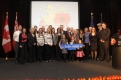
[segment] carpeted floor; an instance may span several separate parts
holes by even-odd
[[[14,63],[14,59],[10,59],[6,61],[7,60],[1,59],[0,60],[0,80],[24,80],[31,79],[29,80],[48,79],[55,79],[55,80],[59,78],[59,79],[70,78],[76,78],[74,79],[85,77],[85,78],[92,77],[100,76],[117,75],[121,75],[121,71],[120,70],[116,70],[112,68],[112,66],[111,62],[109,63],[102,61],[92,61],[90,60],[82,62],[71,62],[65,63],[61,61],[54,61],[47,63],[43,61],[44,62],[38,63],[37,62],[31,63],[27,63],[26,65],[16,64]]]

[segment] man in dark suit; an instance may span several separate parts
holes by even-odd
[[[60,25],[61,33],[61,34],[65,34],[65,31],[63,30],[64,26],[62,25]]]
[[[109,28],[105,27],[107,26],[106,23],[102,23],[102,28],[103,28],[100,33],[99,35],[101,43],[102,48],[101,51],[101,60],[105,60],[103,59],[105,58],[106,62],[109,62],[110,60],[109,49],[109,45],[110,33],[111,33]],[[104,53],[106,56],[104,57]]]
[[[100,39],[99,35],[102,29],[102,24],[100,23],[97,24],[98,30],[97,34],[98,38],[98,60],[101,60],[101,48],[102,48]]]
[[[71,39],[70,27],[67,27],[67,31],[66,29],[65,33],[66,38],[68,41],[69,44]]]

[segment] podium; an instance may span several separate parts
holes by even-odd
[[[121,35],[115,35],[111,38],[112,52],[112,66],[114,69],[118,69],[121,70]]]

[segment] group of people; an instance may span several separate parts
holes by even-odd
[[[22,28],[22,27],[20,24],[18,27],[18,31],[17,31],[13,34],[13,38],[16,43],[15,51],[15,55],[16,63],[25,64],[28,62],[32,63],[33,62],[40,62],[43,60],[47,62],[47,63],[53,61],[53,60],[62,61],[62,59],[65,63],[76,60],[78,61],[89,60],[87,59],[95,60],[99,60],[104,61],[105,59],[108,63],[110,61],[109,48],[110,30],[110,29],[106,27],[106,23],[98,23],[97,26],[99,30],[97,32],[95,27],[87,28],[83,29],[85,30],[79,29],[74,29],[71,27],[67,27],[66,31],[62,29],[65,27],[63,25],[59,25],[61,26],[57,28],[57,31],[55,31],[55,28],[50,25],[48,27],[45,32],[45,28],[43,25],[41,28],[37,29],[37,26],[32,27],[29,29],[29,33],[27,35],[27,31],[26,28]],[[74,50],[70,50],[64,49],[60,46],[62,44],[83,44],[83,46]]]

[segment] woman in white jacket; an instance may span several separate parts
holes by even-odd
[[[51,32],[49,28],[47,28],[47,30],[45,34],[44,33],[45,45],[45,58],[46,62],[50,62],[51,60],[51,48],[53,44],[52,36]]]
[[[37,42],[37,58],[38,62],[41,62],[42,58],[42,53],[44,42],[44,35],[42,33],[42,29],[40,28],[39,27],[38,34],[36,34]]]

